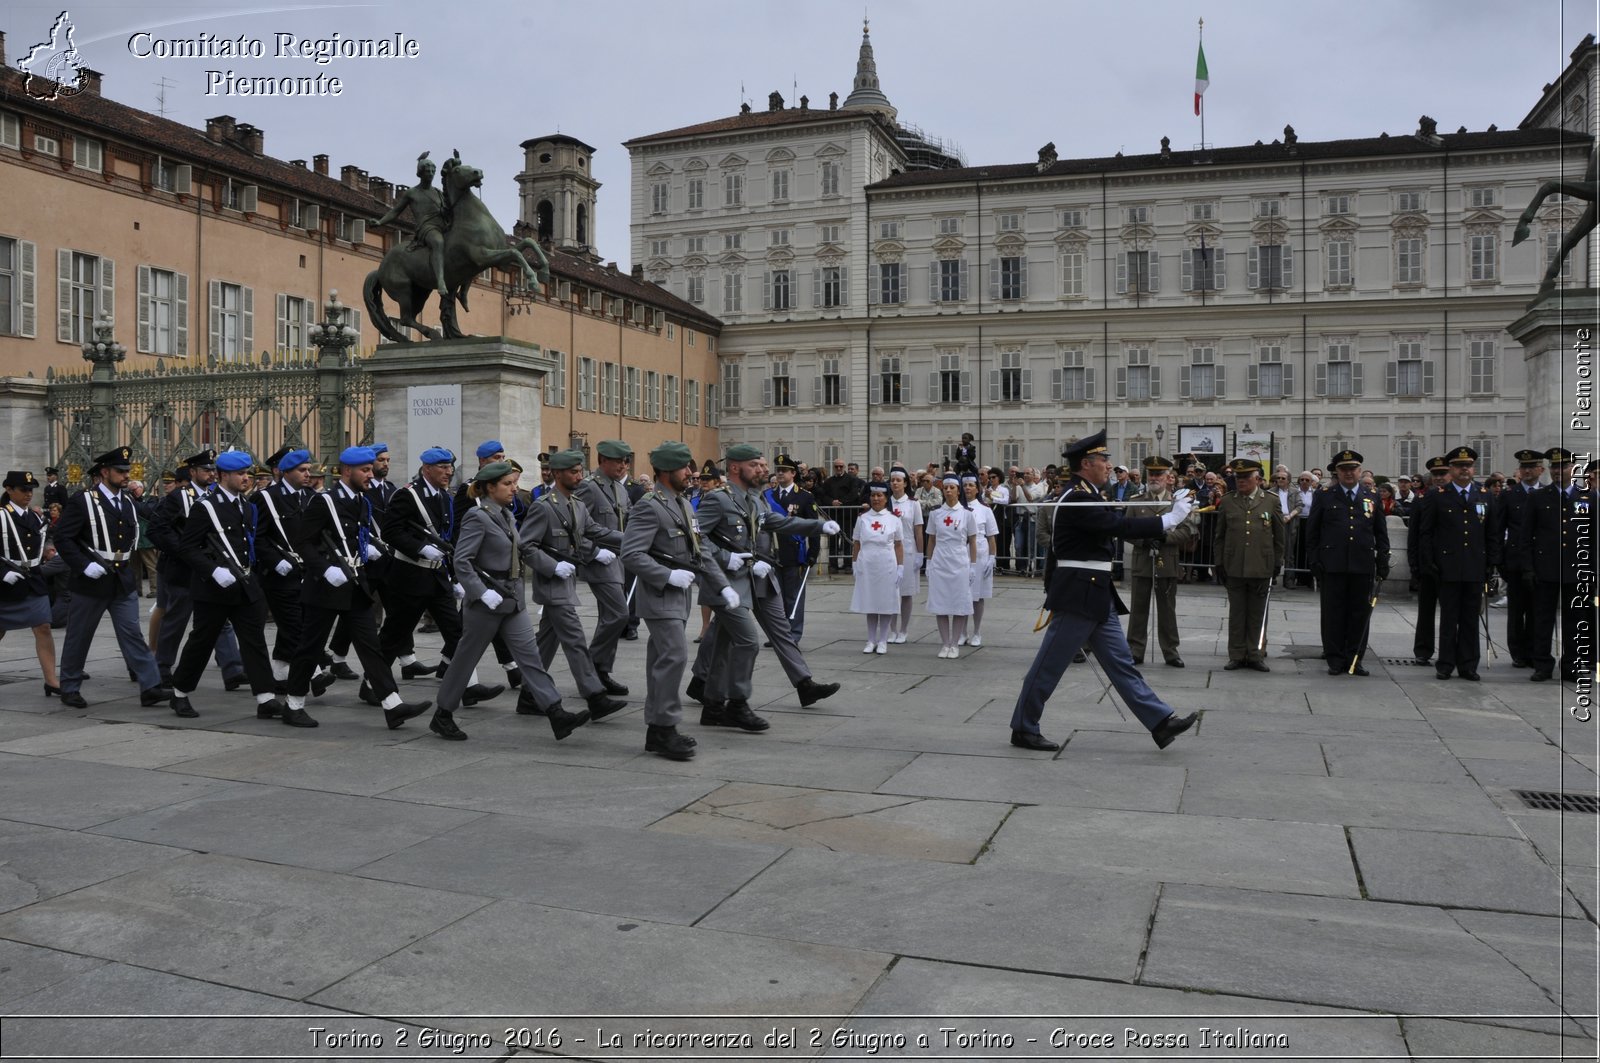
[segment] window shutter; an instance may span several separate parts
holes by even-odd
[[[1425,360],[1423,363],[1422,382],[1422,393],[1425,395],[1430,395],[1434,393],[1435,370],[1435,362],[1431,360]]]
[[[58,249],[58,342],[72,342],[71,285],[72,253],[65,249]]]
[[[301,221],[304,229],[310,232],[315,232],[321,228],[320,205],[302,205],[301,212]]]
[[[1019,261],[1019,294],[1021,298],[1026,299],[1028,295],[1029,263],[1025,256]]]
[[[1324,397],[1327,392],[1327,383],[1328,367],[1326,363],[1318,363],[1315,368],[1314,393],[1315,397]]]
[[[770,270],[762,273],[763,298],[762,308],[769,311],[772,307],[772,275]]]
[[[1115,397],[1119,399],[1125,399],[1127,396],[1127,368],[1118,366],[1115,372]]]
[[[869,405],[882,405],[883,377],[881,373],[875,382],[870,374],[867,383],[867,400]]]
[[[1064,370],[1060,368],[1055,368],[1051,370],[1051,394],[1050,396],[1053,401],[1063,401],[1064,395],[1064,385],[1063,380]]]
[[[1285,398],[1290,397],[1293,393],[1294,371],[1293,363],[1285,362],[1282,367],[1282,393]]]
[[[839,380],[838,399],[840,405],[845,406],[849,406],[849,381],[847,377],[841,376]]]
[[[883,264],[879,264],[877,276],[873,277],[873,273],[869,268],[867,292],[867,302],[868,306],[877,305],[880,301],[880,295],[885,268]]]
[[[1247,257],[1247,287],[1251,290],[1256,290],[1259,286],[1259,248],[1253,244],[1248,250]]]
[[[1117,294],[1125,294],[1127,290],[1127,252],[1118,252],[1116,259],[1116,272],[1115,289]]]
[[[1160,292],[1160,262],[1158,253],[1152,249],[1148,254],[1148,291],[1153,294]]]
[[[1362,374],[1362,365],[1358,362],[1354,362],[1352,366],[1351,381],[1352,379],[1352,394],[1359,397],[1363,392],[1362,383],[1363,379]]]
[[[1084,396],[1086,400],[1092,400],[1095,396],[1095,370],[1092,368],[1085,368],[1083,372],[1084,382]],[[1154,397],[1154,382],[1152,379],[1152,394]]]
[[[1186,363],[1179,366],[1179,398],[1189,398],[1191,390],[1190,385],[1190,368]]]
[[[209,283],[208,304],[209,313],[208,346],[207,355],[214,358],[220,358],[221,336],[221,281],[211,279]]]
[[[850,306],[849,266],[839,268],[839,295],[838,306],[845,307]]]
[[[1187,292],[1193,290],[1193,260],[1198,251],[1194,249],[1185,249],[1180,252],[1180,291]]]
[[[994,257],[989,260],[990,270],[990,301],[998,301],[1000,297],[1000,261],[998,257]]]
[[[241,356],[248,355],[253,352],[253,288],[241,285]]]
[[[773,387],[770,375],[763,378],[762,383],[762,406],[769,409],[773,403]]]
[[[960,400],[964,405],[972,401],[971,395],[972,385],[972,373],[969,371],[963,371],[960,375]]]
[[[137,287],[137,331],[136,350],[140,353],[150,353],[152,349],[151,309],[151,271],[149,266],[141,264],[136,267]]]
[[[941,399],[940,374],[937,372],[931,372],[928,378],[928,393],[929,403],[935,405],[940,403]]]
[[[1159,398],[1161,393],[1160,382],[1160,369],[1155,366],[1151,366],[1149,371],[1150,387],[1150,395],[1152,399]]]
[[[989,403],[997,403],[1000,401],[1000,371],[992,369],[989,373]]]
[[[1386,362],[1385,385],[1385,395],[1396,395],[1398,386],[1397,381],[1398,369],[1396,361],[1391,361]]]
[[[959,262],[958,297],[959,301],[966,301],[969,296],[969,280],[968,263],[964,256]]]
[[[822,272],[820,268],[813,268],[813,307],[822,307]]]
[[[241,190],[240,201],[241,212],[250,213],[256,212],[258,208],[258,185],[248,185]]]
[[[1213,374],[1214,386],[1214,397],[1219,399],[1225,397],[1225,368],[1221,363],[1214,366]]]
[[[20,275],[19,294],[19,335],[29,338],[36,338],[37,324],[36,265],[37,248],[35,242],[19,240],[20,258],[19,271]]]
[[[115,308],[114,263],[111,259],[102,257],[99,261],[100,271],[100,288],[97,296],[96,317],[105,316],[115,325]]]
[[[941,300],[940,281],[940,273],[941,269],[939,261],[935,260],[929,266],[929,299],[930,303],[938,304]]]
[[[1292,289],[1294,285],[1294,250],[1292,245],[1284,244],[1281,252],[1282,260],[1282,288],[1287,289]]]
[[[366,227],[367,222],[363,219],[356,219],[351,222],[350,229],[350,238],[352,243],[359,245],[365,243]]]
[[[1219,291],[1225,289],[1225,264],[1226,256],[1223,248],[1219,247],[1212,250],[1212,261],[1214,278],[1213,282],[1214,290]]]
[[[1258,397],[1258,366],[1254,363],[1250,363],[1247,368],[1247,397]]]
[[[181,164],[175,167],[174,194],[185,195],[190,194],[192,190],[192,166],[188,164]]]
[[[1021,372],[1021,399],[1025,402],[1031,400],[1032,396],[1031,369],[1023,369]]]
[[[820,373],[812,379],[812,404],[815,408],[823,406],[822,383],[822,377]]]
[[[288,296],[279,292],[276,296],[276,338],[275,343],[276,349],[280,352],[286,351],[289,346],[287,304]]]

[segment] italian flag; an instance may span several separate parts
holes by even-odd
[[[1201,115],[1202,97],[1209,85],[1208,71],[1202,43],[1199,47],[1195,77],[1194,102],[1194,112],[1196,116]]]

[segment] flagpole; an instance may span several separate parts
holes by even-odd
[[[1199,107],[1201,123],[1201,150],[1204,151],[1206,143],[1205,138],[1205,127],[1203,93],[1199,98]],[[1198,19],[1199,29],[1199,45],[1203,54],[1203,17]]]

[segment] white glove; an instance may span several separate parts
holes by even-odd
[[[290,575],[294,568],[288,560],[280,560],[273,569],[279,576],[286,577]]]
[[[214,568],[211,577],[218,586],[225,589],[230,587],[237,582],[236,577],[225,567],[219,566]]]
[[[897,567],[896,578],[896,583],[897,587],[903,584],[906,576],[907,566],[903,564]]]
[[[822,530],[824,534],[833,535],[838,534],[842,528],[836,521],[830,520],[824,521]]]
[[[368,543],[364,549],[364,559],[369,562],[375,561],[381,558],[382,552],[375,545]]]
[[[744,559],[739,553],[730,553],[726,567],[730,573],[741,571],[744,565]]]
[[[1188,489],[1182,489],[1175,493],[1173,500],[1173,508],[1168,513],[1161,515],[1163,531],[1168,531],[1182,523],[1193,509],[1194,496],[1192,491]]]
[[[430,544],[424,544],[420,551],[420,555],[424,560],[436,562],[444,560],[445,555],[441,550]]]
[[[760,560],[756,560],[752,566],[752,573],[758,579],[765,579],[771,574],[772,568],[767,562]]]
[[[466,592],[464,586],[459,583],[453,583],[451,588],[454,598],[458,601],[464,600]]]
[[[989,576],[994,573],[996,565],[996,558],[991,555],[982,562],[984,575]]]
[[[740,607],[742,603],[739,595],[732,587],[724,588],[721,594],[722,599],[727,608],[732,609],[736,609]]]
[[[343,571],[337,566],[329,566],[323,574],[325,581],[335,588],[342,587],[348,582],[348,578]]]
[[[86,567],[83,574],[88,578],[93,579],[100,579],[107,575],[107,570],[95,561],[91,561]]]
[[[486,589],[480,600],[483,605],[492,611],[498,608],[503,603],[504,599],[502,595],[493,589]]]
[[[562,580],[570,579],[574,574],[576,570],[574,565],[566,561],[558,561],[555,566],[555,577]]]
[[[594,559],[596,563],[603,565],[607,565],[611,563],[615,560],[617,555],[611,550],[604,548],[598,548]]]
[[[677,569],[669,571],[667,583],[671,586],[680,589],[686,589],[694,583],[695,575],[692,571]]]
[[[7,571],[3,578],[3,582],[8,585],[14,585],[22,580],[21,574],[15,571]]]

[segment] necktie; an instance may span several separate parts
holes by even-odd
[[[501,509],[499,518],[504,530],[511,540],[511,561],[508,567],[509,574],[511,579],[520,579],[522,575],[522,560],[513,519],[509,509]]]
[[[1357,494],[1356,490],[1352,489],[1348,492],[1348,496],[1352,504],[1354,504],[1357,498]]]

